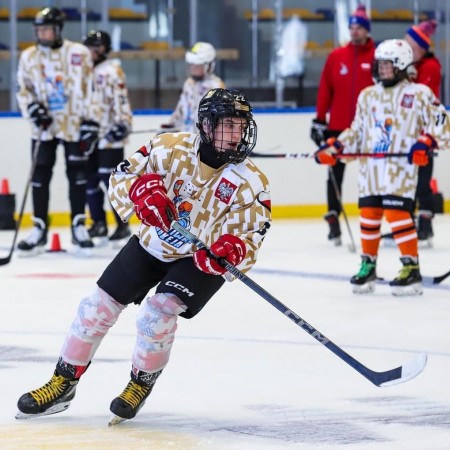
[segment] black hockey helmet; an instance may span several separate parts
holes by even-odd
[[[88,47],[96,47],[105,46],[105,54],[108,54],[111,50],[111,38],[109,34],[105,31],[99,30],[90,30],[84,38],[83,40],[83,44]]]
[[[243,93],[237,90],[225,89],[218,89],[212,89],[200,100],[198,112],[198,121],[197,125],[203,142],[213,148],[217,153],[217,157],[225,163],[240,163],[250,154],[256,145],[257,133],[257,126],[253,118],[252,108],[249,102]],[[214,132],[220,118],[236,117],[245,119],[247,125],[241,136],[241,140],[236,150],[222,150],[216,148],[214,140]]]
[[[55,39],[51,41],[44,41],[36,37],[37,43],[43,46],[55,48],[62,46],[62,37],[61,32],[63,28],[64,24],[64,13],[60,9],[53,7],[46,7],[39,11],[36,15],[33,24],[35,27],[46,26],[53,26],[55,34]]]

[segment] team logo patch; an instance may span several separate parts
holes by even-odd
[[[412,108],[414,100],[414,95],[406,94],[405,94],[401,102],[401,106],[407,108]]]
[[[102,85],[104,81],[104,76],[101,74],[100,73],[97,77],[96,82],[97,85]]]
[[[214,196],[223,202],[227,204],[228,204],[233,194],[237,188],[238,187],[226,179],[222,178],[214,194]]]
[[[75,65],[77,66],[81,65],[82,61],[82,56],[79,54],[73,54],[71,57],[71,65]]]

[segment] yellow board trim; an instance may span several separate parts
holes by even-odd
[[[298,219],[322,217],[327,211],[326,205],[276,205],[272,207],[272,215],[273,219]],[[49,214],[50,220],[50,226],[58,226],[56,227],[70,226],[70,214],[66,212],[53,212]],[[345,204],[344,206],[346,214],[350,217],[357,217],[359,214],[359,210],[356,204]],[[32,226],[31,214],[24,214],[22,226],[25,228]],[[115,223],[113,215],[111,211],[107,211],[107,222],[112,225]],[[446,213],[450,211],[450,200],[446,200],[444,203],[444,212]],[[130,224],[138,224],[139,222],[135,215],[130,220]],[[90,223],[88,218],[88,224]]]

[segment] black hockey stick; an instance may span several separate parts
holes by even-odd
[[[230,273],[250,288],[300,327],[363,376],[376,386],[389,386],[407,381],[418,375],[422,372],[426,365],[427,357],[425,353],[421,353],[404,365],[384,372],[377,372],[369,369],[339,347],[311,325],[270,294],[233,265],[222,258],[218,258],[218,262]],[[200,249],[203,248],[211,253],[209,248],[193,234],[187,230],[177,222],[173,220],[172,227],[188,240]]]
[[[347,153],[335,154],[336,159],[355,158],[381,158],[404,157],[408,157],[408,153],[359,153],[353,154]],[[300,159],[304,158],[307,159],[315,158],[315,153],[260,153],[252,152],[249,157],[270,158],[277,158]],[[438,153],[433,153],[431,156],[436,157]]]
[[[32,155],[32,162],[29,174],[26,183],[25,190],[22,201],[15,229],[12,244],[8,256],[4,258],[0,258],[0,266],[6,265],[10,262],[15,249],[15,246],[23,216],[30,185],[31,185],[32,179],[37,162],[37,158],[41,141],[42,131],[42,127],[39,130],[38,136],[34,144]]]
[[[345,211],[341,196],[340,190],[338,186],[336,178],[332,169],[333,168],[329,166],[328,170],[330,179],[332,183],[335,194],[345,221],[351,242],[348,248],[349,248],[350,252],[355,253],[356,251],[356,247],[352,232],[350,226],[347,215]]]

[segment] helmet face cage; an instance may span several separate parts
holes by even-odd
[[[407,78],[407,69],[413,62],[413,53],[411,48],[407,41],[399,39],[392,39],[390,40],[386,40],[379,44],[375,51],[373,70],[373,78],[384,86],[387,87],[393,86],[402,80]],[[389,61],[392,63],[394,71],[394,79],[380,79],[379,70],[379,61]]]
[[[199,105],[198,122],[197,126],[199,129],[202,140],[213,149],[217,153],[217,157],[225,163],[241,163],[252,152],[256,144],[257,136],[257,125],[253,118],[251,105],[246,98],[240,91],[223,89],[211,89],[202,99]],[[217,147],[218,143],[215,142],[215,131],[219,123],[219,119],[234,117],[245,119],[245,127],[242,132],[241,139],[236,149],[228,149],[224,150]]]
[[[213,73],[215,67],[215,63],[216,53],[215,48],[211,44],[204,42],[197,42],[186,52],[185,59],[186,63],[190,65],[203,65],[205,74]]]
[[[86,36],[83,40],[83,44],[88,47],[96,47],[105,46],[105,54],[108,54],[111,50],[111,39],[108,33],[104,31],[98,30],[90,30]]]
[[[64,24],[64,14],[60,9],[52,7],[47,7],[38,12],[34,20],[33,24],[35,28],[36,42],[40,45],[47,47],[55,47],[59,46],[62,42],[62,36],[61,32],[63,28]],[[53,41],[43,40],[39,38],[37,32],[37,28],[42,26],[53,26],[55,37]]]

